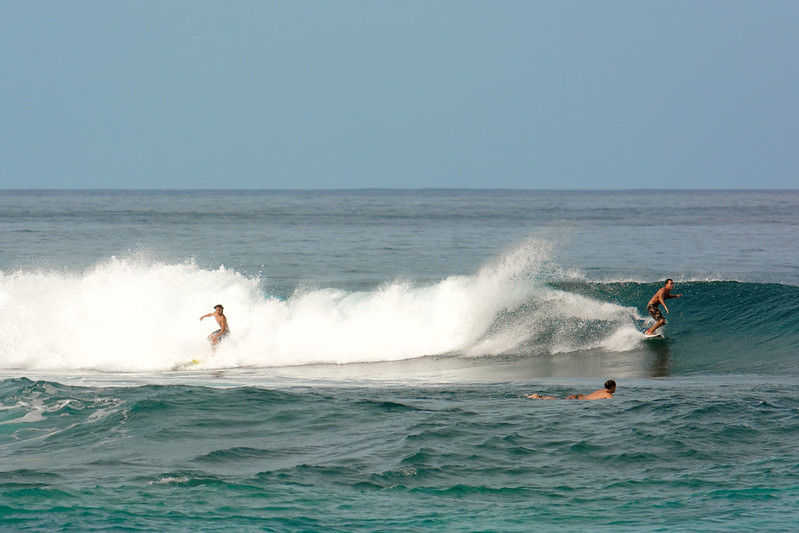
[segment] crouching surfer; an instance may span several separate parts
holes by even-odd
[[[673,280],[669,278],[665,282],[664,287],[660,288],[650,300],[647,305],[647,310],[651,317],[655,320],[655,324],[643,333],[647,336],[654,336],[657,329],[664,325],[666,321],[658,306],[662,304],[667,313],[670,312],[664,300],[676,298],[681,298],[682,294],[671,295],[671,291],[674,287]]]
[[[616,382],[613,380],[607,380],[604,385],[604,388],[593,392],[589,394],[576,394],[568,397],[565,399],[591,400],[608,399],[612,399],[616,389]],[[537,393],[525,397],[532,399],[559,399],[552,396],[543,396]]]
[[[216,330],[207,337],[212,346],[216,347],[221,340],[228,336],[230,332],[222,304],[214,306],[214,312],[204,315],[200,318],[201,322],[205,318],[212,316],[214,317],[220,329]]]

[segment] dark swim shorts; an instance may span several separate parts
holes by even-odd
[[[230,331],[231,330],[228,330],[224,332],[219,338],[220,341],[229,335]],[[220,329],[216,330],[210,335],[215,335],[219,333],[222,330]]]
[[[663,320],[664,318],[658,306],[654,304],[650,304],[646,307],[648,312],[656,321]]]

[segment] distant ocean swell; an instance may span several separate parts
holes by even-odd
[[[6,312],[0,368],[11,370],[94,370],[104,372],[161,372],[183,367],[196,360],[195,368],[271,367],[316,364],[394,361],[433,355],[480,357],[502,355],[525,356],[589,351],[628,352],[645,348],[640,332],[645,304],[661,283],[621,282],[594,283],[556,269],[548,260],[547,242],[530,241],[487,263],[473,276],[454,276],[437,282],[419,283],[392,280],[372,290],[356,291],[337,288],[301,288],[287,296],[270,296],[263,281],[224,268],[205,270],[192,263],[164,264],[137,258],[111,259],[84,272],[24,271],[0,273],[0,308]],[[677,280],[676,290],[685,298],[669,301],[668,325],[663,330],[671,347],[679,347],[686,371],[780,372],[799,373],[795,347],[799,341],[799,287],[775,284]],[[224,303],[233,334],[212,354],[204,337],[217,327],[212,319],[197,320],[217,303]]]

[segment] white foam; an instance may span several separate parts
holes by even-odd
[[[147,484],[152,485],[161,485],[180,484],[184,484],[189,482],[192,480],[186,476],[167,476],[154,481],[151,481]]]
[[[585,348],[586,340],[575,341],[574,324],[599,319],[621,326],[631,310],[546,287],[541,281],[558,274],[548,262],[550,250],[546,242],[530,239],[489,262],[476,275],[451,277],[426,286],[397,280],[372,291],[355,292],[332,288],[299,291],[286,301],[265,295],[260,280],[226,269],[206,270],[192,263],[166,264],[139,257],[108,260],[83,273],[21,271],[0,275],[0,309],[4,316],[1,367],[8,370],[95,370],[105,372],[154,372],[183,368],[196,360],[195,368],[258,367],[388,361],[451,353],[486,355],[509,352],[549,331],[543,350],[554,351]],[[213,319],[198,320],[218,303],[223,303],[232,333],[213,354],[204,338],[217,327]],[[616,349],[631,349],[618,339],[605,342]],[[500,317],[507,312],[515,313],[509,323]]]

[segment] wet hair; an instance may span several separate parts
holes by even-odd
[[[222,312],[224,311],[224,307],[220,304],[218,304],[214,306],[214,310],[215,309],[219,308]]]
[[[665,281],[664,285],[671,281],[673,284],[673,279],[669,278]]]
[[[605,389],[608,390],[609,390],[616,387],[616,382],[613,380],[607,380],[604,385]]]

